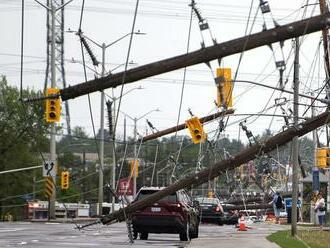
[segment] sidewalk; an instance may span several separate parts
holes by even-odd
[[[204,247],[211,248],[215,247],[228,248],[236,247],[243,248],[278,248],[279,246],[273,243],[269,242],[266,238],[268,235],[277,231],[282,230],[288,229],[288,226],[274,224],[264,223],[255,223],[248,226],[252,228],[247,231],[239,231],[231,226],[226,226],[214,228],[214,232],[200,235],[198,239],[193,239],[190,243],[188,247]],[[200,227],[203,228],[203,226]]]

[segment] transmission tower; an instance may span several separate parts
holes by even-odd
[[[56,85],[66,88],[65,72],[64,67],[64,7],[57,11],[56,10],[55,19],[55,59],[56,81]],[[52,26],[51,19],[51,11],[47,11],[47,60],[45,78],[44,86],[44,90],[46,90],[51,80],[51,51],[52,29],[51,24]],[[64,101],[64,108],[62,112],[66,120],[67,133],[70,138],[71,134],[70,115],[68,101]],[[55,8],[58,8],[64,4],[64,0],[47,0],[47,5],[50,9],[52,3]]]

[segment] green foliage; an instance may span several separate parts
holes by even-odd
[[[47,126],[44,121],[43,110],[43,102],[37,102],[29,104],[24,104],[19,101],[19,92],[17,88],[9,86],[5,77],[1,75],[0,80],[0,171],[4,171],[19,168],[41,165],[40,152],[44,151],[48,143],[46,136],[47,130]],[[33,182],[33,176],[40,176],[41,170],[39,171],[26,171],[0,175],[0,204],[0,215],[9,212],[15,212],[15,208],[10,206],[23,204],[24,200],[18,197],[10,197],[14,195],[21,195],[32,192]],[[22,95],[34,97],[42,93],[29,90],[24,90]]]

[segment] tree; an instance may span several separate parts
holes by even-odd
[[[44,120],[43,102],[37,102],[25,104],[19,101],[20,96],[17,88],[9,86],[5,76],[0,76],[0,171],[33,166],[42,164],[40,153],[44,152],[49,143],[46,136],[48,126]],[[33,175],[41,176],[41,169],[37,171],[26,171],[0,175],[0,215],[9,212],[19,214],[18,210],[10,206],[24,204],[24,200],[19,197],[11,197],[17,195],[22,195],[32,193],[33,183]],[[34,97],[43,93],[27,90],[22,91],[24,95],[28,95]]]

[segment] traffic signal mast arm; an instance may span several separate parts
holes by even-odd
[[[187,128],[186,124],[184,123],[177,126],[176,126],[160,131],[154,133],[146,136],[142,138],[142,143],[143,142],[144,142],[158,138],[168,134],[176,132],[184,129]],[[233,109],[229,109],[224,111],[223,111],[200,118],[200,122],[203,123],[205,123],[220,117],[225,116],[229,114],[233,114],[234,112],[234,110]],[[140,142],[141,140],[140,141],[137,142]]]
[[[144,208],[150,205],[164,197],[173,193],[181,189],[202,184],[222,174],[226,170],[235,168],[255,158],[260,154],[269,152],[276,148],[285,144],[297,136],[302,136],[319,127],[330,122],[330,116],[328,112],[325,112],[305,122],[292,127],[268,139],[263,143],[258,143],[242,151],[235,156],[225,160],[223,160],[212,165],[206,169],[196,174],[192,175],[180,180],[160,191],[149,196],[144,199],[135,202],[125,208],[125,210],[121,209],[100,219],[103,224],[109,224],[116,221],[124,221],[124,214],[130,214],[136,211]]]
[[[326,13],[324,14],[271,29],[247,36],[221,43],[185,54],[148,64],[125,71],[85,82],[80,84],[62,89],[60,93],[63,101],[98,91],[119,86],[120,85],[130,83],[153,76],[190,66],[210,61],[216,59],[221,58],[266,45],[307,34],[315,32],[327,27],[330,23],[330,13]],[[124,73],[125,75],[123,80]]]

